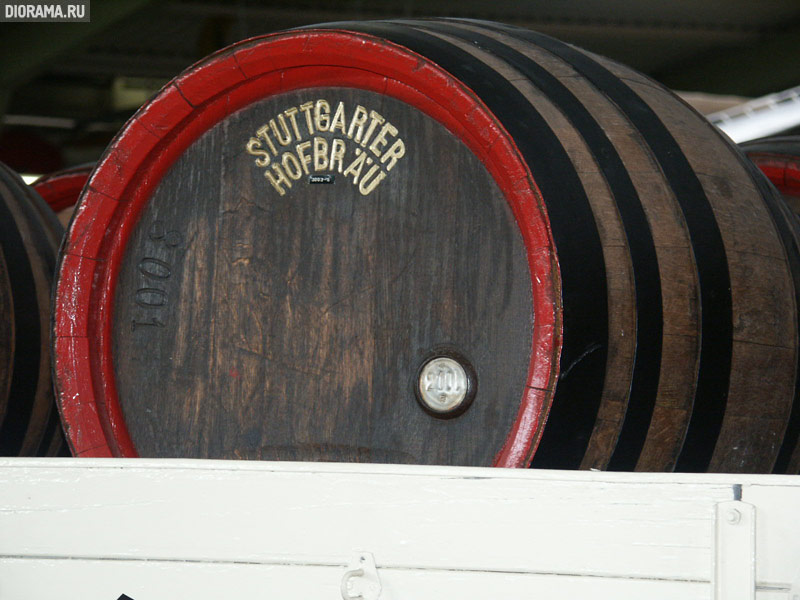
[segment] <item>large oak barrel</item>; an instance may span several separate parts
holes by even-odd
[[[250,39],[221,51],[182,73],[136,114],[114,141],[90,179],[63,247],[56,299],[55,344],[58,396],[73,452],[85,456],[157,456],[356,461],[657,470],[771,471],[797,469],[797,247],[772,189],[736,148],[666,89],[630,69],[531,31],[490,23],[454,20],[337,23]]]
[[[52,388],[50,342],[50,298],[58,247],[63,231],[54,214],[39,196],[9,168],[0,163],[0,456],[55,456],[66,450]]]

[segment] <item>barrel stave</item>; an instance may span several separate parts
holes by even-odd
[[[2,244],[4,248],[0,282],[4,290],[0,295],[0,315],[5,323],[6,342],[3,362],[8,366],[0,371],[6,375],[0,380],[7,399],[4,418],[0,419],[0,442],[3,454],[28,456],[49,455],[60,450],[62,438],[53,395],[49,346],[50,304],[57,246],[60,241],[60,227],[50,209],[13,171],[0,164],[0,193],[5,218]]]

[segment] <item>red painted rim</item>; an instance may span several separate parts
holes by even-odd
[[[747,152],[748,157],[768,178],[783,195],[800,198],[800,157],[783,154],[776,152]]]
[[[35,181],[32,186],[42,197],[54,212],[59,212],[76,204],[92,170],[93,165],[87,165],[52,173],[44,176]]]
[[[210,57],[178,76],[128,122],[112,143],[90,179],[69,230],[61,259],[55,298],[54,349],[59,407],[73,454],[80,456],[138,456],[123,419],[117,394],[111,352],[112,315],[116,282],[126,244],[149,197],[172,164],[194,140],[229,114],[253,102],[281,92],[321,86],[358,88],[378,92],[405,102],[431,116],[463,141],[483,163],[506,197],[518,223],[527,252],[532,281],[534,324],[527,384],[515,423],[494,462],[495,466],[520,467],[530,464],[552,396],[561,348],[561,304],[558,266],[546,212],[539,192],[513,141],[489,110],[468,88],[430,61],[402,47],[371,36],[336,30],[310,30],[270,35],[241,42]]]

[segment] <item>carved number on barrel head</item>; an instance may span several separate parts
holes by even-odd
[[[137,265],[139,274],[143,277],[143,285],[137,289],[134,295],[134,301],[141,308],[148,311],[162,309],[168,305],[168,293],[163,287],[172,274],[172,265],[166,260],[152,256],[144,256]],[[167,230],[166,225],[161,221],[155,221],[152,225],[148,235],[150,242],[149,251],[162,253],[173,250],[181,246],[184,238],[180,232],[173,230]],[[147,315],[142,319],[132,318],[132,330],[134,331],[139,327],[165,327],[160,311],[157,315]]]

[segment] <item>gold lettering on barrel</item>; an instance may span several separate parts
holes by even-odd
[[[373,192],[406,154],[406,148],[397,128],[381,114],[361,105],[349,107],[343,102],[330,102],[325,99],[315,99],[287,108],[262,125],[245,143],[245,151],[253,157],[255,165],[263,170],[264,176],[274,190],[281,196],[305,175],[336,172],[341,173],[365,196]],[[322,137],[320,133],[326,133],[330,137]]]

